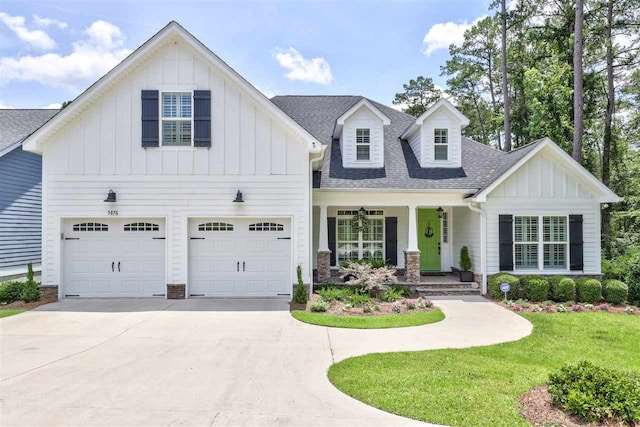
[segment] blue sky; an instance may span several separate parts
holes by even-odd
[[[269,96],[280,94],[358,94],[388,104],[407,81],[419,75],[431,76],[442,87],[446,80],[440,76],[440,67],[448,57],[446,45],[459,40],[465,28],[478,18],[488,13],[488,0],[368,1],[337,2],[323,1],[214,2],[208,1],[21,1],[3,0],[0,4],[0,108],[40,108],[72,99],[132,50],[136,48],[171,20],[176,20],[248,80]]]

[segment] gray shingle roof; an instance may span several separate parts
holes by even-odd
[[[15,143],[22,140],[36,130],[56,114],[60,110],[50,109],[0,109],[0,152]]]
[[[462,137],[462,168],[421,168],[408,143],[399,139],[400,135],[412,124],[415,118],[369,99],[381,112],[391,119],[391,124],[385,127],[384,149],[385,165],[383,169],[343,169],[339,145],[332,140],[336,120],[364,97],[358,96],[276,96],[270,100],[291,117],[322,143],[328,146],[321,173],[315,175],[314,188],[333,189],[383,188],[396,189],[468,189],[475,193],[487,187],[530,151],[537,143],[533,143],[509,153],[505,153],[467,138]]]

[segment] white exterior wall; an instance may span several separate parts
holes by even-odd
[[[417,159],[420,164],[422,164],[421,156],[422,150],[421,132],[419,128],[418,131],[414,132],[413,134],[409,136],[408,141],[413,152]]]
[[[309,227],[310,185],[309,156],[306,142],[273,114],[259,105],[216,66],[194,51],[179,37],[160,48],[102,94],[58,131],[43,142],[43,284],[60,284],[62,275],[60,224],[63,217],[106,217],[108,210],[118,210],[118,217],[167,217],[167,283],[186,283],[188,278],[187,229],[188,217],[254,216],[259,217],[289,217],[292,221],[292,282],[297,264],[302,265],[305,283],[310,281],[309,261],[310,257]],[[142,89],[173,90],[212,90],[212,148],[141,148],[141,93]],[[103,202],[109,188],[117,193],[118,203],[109,204]],[[237,190],[243,191],[245,203],[232,203]]]
[[[552,273],[575,274],[599,274],[601,270],[600,213],[600,203],[588,192],[586,183],[576,175],[569,173],[567,168],[549,151],[543,150],[524,165],[491,193],[482,207],[486,211],[487,221],[487,269],[489,274],[497,272],[499,268],[498,216],[501,214],[558,216],[576,214],[583,215],[584,272],[557,270],[545,270]],[[515,270],[519,273],[525,273],[530,271]]]
[[[343,167],[348,168],[380,168],[384,167],[384,127],[381,119],[365,106],[362,106],[350,116],[345,121],[340,139],[340,143]],[[370,161],[356,160],[356,129],[361,128],[370,128]]]
[[[481,268],[481,246],[480,227],[481,221],[480,214],[471,210],[467,207],[452,207],[452,219],[450,227],[453,231],[449,233],[453,236],[452,261],[452,266],[460,268],[460,252],[463,246],[468,246],[472,264],[472,271],[476,272],[480,272]]]
[[[416,153],[422,167],[449,167],[454,168],[461,167],[461,121],[455,116],[445,107],[441,107],[424,120],[420,130],[422,141],[422,146],[419,155]],[[447,161],[434,161],[434,129],[448,129],[448,138],[449,144]]]

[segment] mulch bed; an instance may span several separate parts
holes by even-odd
[[[594,304],[592,309],[585,307],[583,303],[575,304],[569,304],[555,303],[548,305],[544,303],[528,303],[528,307],[523,306],[522,303],[515,303],[521,307],[510,306],[503,301],[493,301],[495,303],[509,310],[524,313],[558,313],[558,305],[564,305],[567,310],[566,313],[577,312],[606,312],[618,314],[631,315],[624,310],[628,307],[632,307],[634,311],[632,314],[637,316],[640,315],[640,308],[623,304],[614,305],[612,304],[604,304],[608,308],[604,309],[599,303]],[[533,311],[535,304],[544,309],[541,311]]]
[[[54,301],[44,300],[34,302],[26,303],[22,301],[18,301],[4,305],[0,305],[0,310],[3,309],[32,309],[39,306],[47,304]]]
[[[404,298],[395,302],[384,302],[377,299],[372,299],[370,303],[366,303],[372,308],[371,312],[365,312],[364,307],[349,307],[347,302],[339,301],[332,301],[328,306],[326,314],[335,315],[340,315],[375,316],[395,314],[406,314],[414,312],[425,312],[434,310],[434,306],[422,308],[418,308],[418,298]],[[306,306],[292,302],[290,305],[292,310],[310,311],[309,307],[311,302],[322,298],[318,295],[314,294],[310,302]],[[424,304],[429,306],[429,300],[423,299]],[[407,308],[412,304],[415,308],[413,309]],[[394,310],[395,307],[399,308],[399,312]],[[379,310],[374,308],[379,306]]]
[[[551,404],[551,396],[548,391],[546,386],[540,386],[532,389],[519,399],[520,405],[520,412],[526,420],[535,426],[585,427],[604,426],[619,427],[628,425],[620,422],[594,423],[589,423],[575,416],[568,414],[560,408],[556,407]]]

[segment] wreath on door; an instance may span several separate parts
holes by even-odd
[[[430,238],[431,238],[434,236],[434,232],[432,226],[431,228],[430,220],[427,224],[427,226],[425,229],[425,234],[424,232],[425,237]]]
[[[369,220],[367,218],[364,213],[358,212],[360,213],[358,213],[352,217],[351,224],[352,229],[356,231],[357,232],[363,232],[363,233],[367,232],[369,224]]]

